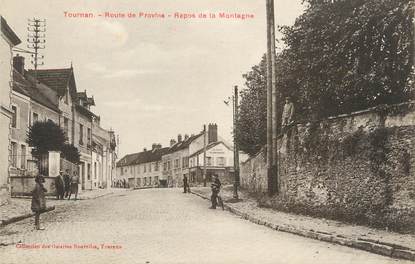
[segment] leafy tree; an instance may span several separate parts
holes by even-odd
[[[74,145],[70,144],[64,144],[64,145],[61,151],[63,151],[62,152],[61,156],[67,160],[75,164],[79,164],[80,162],[80,154],[78,150]]]
[[[246,89],[241,90],[240,94],[241,98],[237,123],[237,136],[236,141],[240,149],[249,155],[253,155],[258,152],[263,145],[266,144],[266,66],[266,60],[264,56],[259,64],[252,67],[251,71],[243,75],[246,80]]]
[[[308,6],[292,27],[280,27],[286,47],[276,56],[277,73],[277,91],[280,99],[277,103],[278,114],[282,112],[284,96],[292,96],[296,110],[294,119],[298,121],[312,120],[368,108],[378,105],[404,102],[415,98],[414,84],[415,80],[414,63],[414,1],[408,0],[303,0]],[[251,155],[255,154],[266,142],[266,62],[264,57],[259,65],[254,66],[251,71],[242,76],[246,79],[247,89],[241,91],[240,115],[237,125],[238,136],[237,142],[242,150]]]
[[[414,17],[414,2],[410,0],[346,0],[341,1],[309,0],[305,13],[298,18],[292,27],[282,27],[283,39],[287,47],[282,53],[285,64],[279,66],[278,88],[282,91],[288,91],[295,99],[300,118],[311,119],[352,112],[382,104],[391,104],[403,102],[414,98],[413,81],[414,33],[413,21]]]
[[[48,153],[48,151],[61,151],[65,143],[66,138],[64,133],[60,127],[52,121],[48,120],[49,121],[36,122],[30,127],[27,140],[28,144],[33,147],[32,151],[32,155],[38,159],[44,154]]]

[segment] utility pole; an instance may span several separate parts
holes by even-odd
[[[278,184],[277,147],[277,109],[276,105],[277,99],[276,85],[275,44],[275,34],[274,11],[274,0],[266,0],[267,26],[267,163],[268,185],[268,193],[272,195],[278,191]]]
[[[234,151],[234,187],[233,198],[237,200],[239,199],[238,195],[239,179],[239,151],[237,141],[237,130],[238,110],[238,86],[234,86],[234,94],[232,98],[233,104],[233,131]]]
[[[45,57],[39,54],[39,49],[45,49],[45,44],[46,40],[45,39],[46,25],[46,21],[44,18],[43,20],[34,18],[35,19],[28,19],[28,26],[27,28],[28,32],[27,39],[28,45],[27,43],[27,48],[35,50],[32,56],[31,54],[32,58],[31,62],[34,66],[35,87],[37,84],[37,70],[38,66],[44,65],[44,63],[39,61]]]
[[[204,141],[203,152],[203,182],[204,180],[203,186],[205,187],[207,186],[206,179],[206,144],[207,146],[206,141],[207,137],[206,136],[206,125],[204,125],[203,130],[203,137]]]

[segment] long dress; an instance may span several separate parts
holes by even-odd
[[[31,209],[33,212],[41,212],[45,210],[46,208],[46,203],[45,194],[46,190],[41,183],[36,183],[36,184],[32,192],[32,196]]]

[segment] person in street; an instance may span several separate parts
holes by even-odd
[[[293,120],[294,110],[294,105],[290,97],[286,97],[285,100],[285,104],[283,109],[282,120],[282,128],[284,128],[290,124]]]
[[[186,175],[184,175],[183,178],[183,183],[184,193],[187,193],[188,189],[188,180]]]
[[[40,226],[40,214],[44,211],[46,210],[46,204],[45,193],[48,191],[44,188],[43,184],[45,181],[44,177],[41,175],[37,175],[35,178],[35,186],[32,192],[31,210],[35,213],[35,228],[38,230],[44,230],[44,228]]]
[[[63,171],[60,171],[59,175],[55,178],[56,196],[58,200],[63,199],[64,197],[64,190],[65,188],[64,184]]]
[[[77,199],[78,192],[79,176],[77,175],[77,171],[74,171],[73,175],[70,180],[70,191],[69,195],[68,200],[70,200],[72,194],[74,194],[75,198],[75,202]]]
[[[217,199],[220,191],[221,185],[221,183],[217,174],[215,174],[214,177],[214,179],[211,185],[212,194],[211,195],[211,201],[212,205],[211,205],[210,209],[216,209],[217,203]]]
[[[64,192],[64,197],[67,198],[69,194],[70,190],[70,184],[71,182],[69,173],[69,169],[66,169],[66,171],[64,175],[63,176],[64,184],[65,194]]]

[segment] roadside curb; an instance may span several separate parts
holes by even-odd
[[[28,218],[35,216],[35,213],[29,213],[25,214],[17,216],[4,220],[1,221],[0,227],[1,227],[17,222],[25,219]],[[55,206],[48,206],[43,213],[49,212],[55,210]]]
[[[294,226],[284,225],[278,225],[274,223],[268,222],[255,216],[243,212],[230,205],[225,203],[224,205],[225,209],[236,215],[237,215],[244,219],[256,224],[265,226],[274,230],[293,234],[318,240],[362,250],[377,254],[394,258],[409,260],[415,261],[415,251],[407,247],[384,242],[361,238],[355,239],[316,230],[306,230]],[[191,191],[191,193],[204,199],[209,200],[211,198],[196,192]]]

